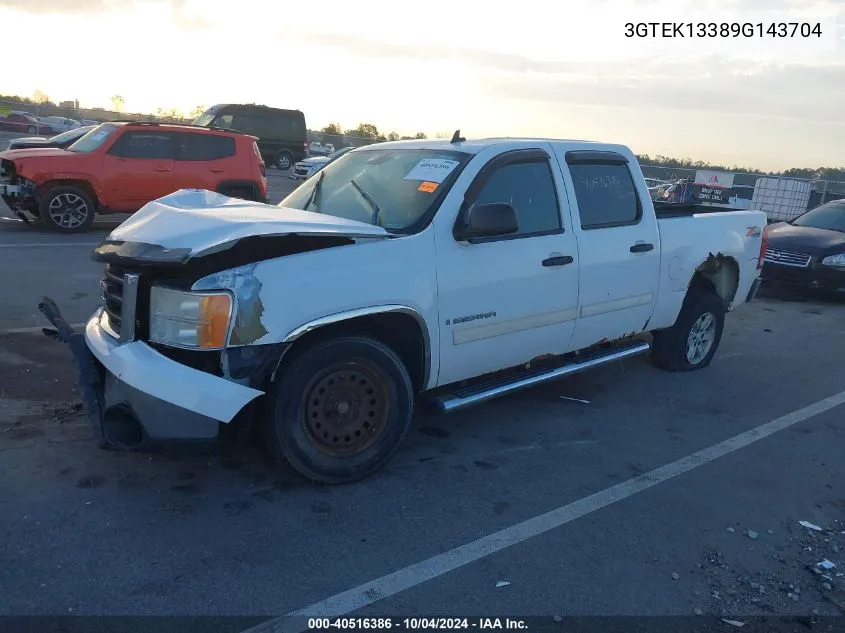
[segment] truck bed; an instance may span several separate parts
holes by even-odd
[[[682,217],[687,217],[698,214],[738,211],[747,211],[748,209],[718,205],[713,205],[689,203],[676,203],[661,201],[653,201],[655,212],[658,219],[668,219]]]

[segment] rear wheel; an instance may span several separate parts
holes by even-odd
[[[281,151],[275,158],[274,163],[278,169],[284,171],[289,170],[293,163],[293,158],[291,153],[286,151]]]
[[[692,371],[703,368],[709,365],[719,346],[724,326],[725,308],[720,298],[712,292],[694,288],[687,295],[675,325],[669,328],[653,332],[652,359],[657,366],[670,371]]]
[[[39,216],[46,226],[55,231],[66,233],[77,233],[89,230],[94,221],[96,211],[94,203],[90,196],[80,188],[69,186],[57,186],[45,193],[41,198],[39,206]]]
[[[32,134],[36,134],[37,132],[37,127],[35,126],[29,126],[27,129],[27,133]]]
[[[320,483],[340,484],[360,480],[382,468],[393,456],[408,433],[413,415],[414,394],[410,377],[400,358],[388,347],[376,340],[366,337],[347,337],[315,344],[297,356],[280,375],[271,390],[264,426],[265,440],[270,451],[278,461],[285,460],[304,476]]]

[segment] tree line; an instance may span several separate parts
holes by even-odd
[[[659,155],[653,157],[646,154],[636,156],[641,165],[680,169],[696,169],[742,173],[765,176],[779,176],[793,178],[813,180],[823,180],[845,182],[845,167],[824,167],[812,168],[804,167],[800,168],[795,167],[780,171],[765,171],[753,168],[735,165],[730,166],[702,161],[695,161],[689,158],[680,159]]]
[[[376,125],[371,123],[361,123],[355,128],[344,130],[340,123],[331,123],[319,130],[319,133],[327,135],[353,137],[371,140],[377,142],[404,140],[427,139],[427,134],[420,132],[413,136],[403,136],[394,131],[385,135],[379,131]]]
[[[641,165],[680,169],[701,169],[760,175],[778,176],[814,180],[823,180],[845,182],[845,167],[794,167],[781,171],[766,171],[744,166],[730,166],[687,158],[680,159],[661,155],[651,156],[647,154],[636,155]],[[402,135],[394,131],[384,134],[372,123],[362,122],[356,128],[346,129],[339,123],[333,122],[319,130],[320,134],[361,138],[377,142],[402,140],[427,139],[427,134],[419,132],[412,136]],[[31,97],[23,97],[16,95],[0,95],[0,101],[15,102],[34,105],[57,106],[42,90],[36,90]],[[156,114],[159,118],[176,120],[185,118],[182,112],[175,108],[159,108]],[[113,109],[118,112],[122,112],[125,100],[119,95],[114,95],[111,99]],[[190,114],[191,121],[204,112],[205,106],[197,105]],[[449,138],[447,134],[437,134],[438,138],[444,137]]]

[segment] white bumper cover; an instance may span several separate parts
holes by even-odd
[[[87,323],[85,335],[87,346],[103,366],[119,380],[144,393],[170,404],[224,423],[229,423],[243,407],[264,392],[185,366],[168,358],[141,341],[120,344],[104,332],[99,325],[101,312],[97,311]]]

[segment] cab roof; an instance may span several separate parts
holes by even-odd
[[[182,131],[187,131],[202,133],[223,133],[244,136],[251,136],[240,131],[231,129],[205,126],[198,126],[190,124],[184,124],[164,122],[146,121],[108,121],[107,123],[123,126],[146,128],[150,127],[167,130]]]
[[[537,137],[492,137],[487,138],[463,140],[458,142],[451,142],[445,139],[429,139],[383,142],[358,148],[364,150],[375,145],[379,148],[444,150],[460,151],[470,154],[476,154],[488,148],[496,146],[501,147],[511,146],[515,149],[533,145],[540,146],[551,144],[564,146],[568,149],[600,149],[625,153],[631,152],[629,148],[623,145],[603,143],[595,141],[568,139],[560,139]]]

